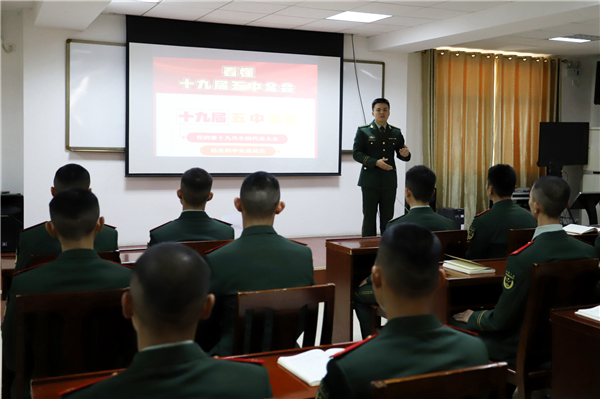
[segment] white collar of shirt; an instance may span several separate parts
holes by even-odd
[[[423,208],[427,208],[431,206],[427,205],[418,205],[417,206],[413,206],[409,209]]]
[[[194,341],[192,340],[185,340],[187,341],[183,341],[171,343],[161,344],[147,347],[143,349],[142,350],[142,351],[159,349],[166,348],[194,343]]]
[[[382,127],[386,128],[387,126],[387,122],[386,125],[382,126],[378,125],[375,121],[375,125],[377,126],[378,130],[381,130]]]
[[[564,230],[561,224],[552,224],[550,225],[540,226],[536,228],[536,229],[533,236],[532,241],[538,236],[544,233],[559,231],[560,231]]]

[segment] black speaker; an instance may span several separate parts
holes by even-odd
[[[464,208],[457,208],[459,209],[451,208],[440,208],[439,214],[452,220],[455,224],[456,230],[460,230],[464,229]]]
[[[15,252],[18,242],[20,232],[23,228],[24,213],[23,208],[23,196],[20,194],[1,194],[1,252]]]
[[[594,104],[596,105],[600,105],[600,61],[597,62],[596,71],[595,87]]]

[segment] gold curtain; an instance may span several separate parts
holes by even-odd
[[[537,58],[509,55],[497,55],[495,59],[496,69],[494,145],[494,158],[492,164],[502,163],[512,165],[517,174],[517,187],[530,187],[533,183],[542,173],[542,169],[537,167],[539,139],[539,122],[556,121],[557,82],[558,60],[545,58]]]
[[[444,207],[465,208],[465,222],[470,222],[476,213],[487,208],[486,186],[487,172],[492,163],[493,148],[494,106],[494,55],[488,54],[459,52],[444,50],[435,50],[435,82],[433,108],[432,136],[433,158],[430,165],[437,176],[437,199]]]

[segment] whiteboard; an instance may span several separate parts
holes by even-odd
[[[369,123],[373,120],[371,108],[372,101],[377,98],[384,97],[384,76],[385,66],[383,62],[367,61],[356,61],[358,73],[355,74],[354,62],[349,60],[344,60],[343,82],[343,109],[342,132],[342,151],[351,151],[358,126],[364,125]],[[358,74],[358,85],[356,79]],[[360,99],[362,97],[362,108]],[[360,88],[360,98],[358,88]]]
[[[124,44],[115,43],[84,41],[68,39],[67,43],[66,82],[66,149],[73,151],[98,151],[123,152],[125,147],[126,93],[126,48]]]

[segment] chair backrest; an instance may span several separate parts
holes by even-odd
[[[528,372],[539,368],[541,364],[551,360],[552,330],[549,319],[551,309],[555,308],[590,304],[595,303],[594,296],[595,285],[600,277],[598,266],[598,259],[584,259],[538,264],[534,264],[532,268],[531,281],[524,318],[520,334],[516,368],[518,372],[517,378],[527,376]]]
[[[434,233],[440,241],[441,245],[441,251],[440,260],[443,261],[446,254],[462,258],[466,257],[467,243],[467,230],[453,230],[451,231],[439,231]]]
[[[7,300],[8,296],[8,293],[11,287],[14,272],[14,268],[10,268],[8,269],[2,269],[0,273],[1,273],[1,290],[2,288],[1,300]]]
[[[335,284],[314,285],[316,286],[249,292],[239,292],[237,296],[237,307],[233,345],[233,355],[249,353],[255,353],[295,348],[299,334],[304,333],[302,347],[315,346],[319,303],[324,303],[324,310],[320,345],[330,344],[332,340]]]
[[[126,289],[104,290],[24,295],[16,296],[16,341],[15,345],[16,357],[15,384],[18,399],[23,398],[28,385],[29,378],[40,378],[127,367],[137,350],[135,332],[131,322],[123,317],[121,307],[121,298]]]
[[[60,254],[48,254],[44,255],[31,255],[31,267],[36,266],[42,264],[51,262],[57,259]],[[117,263],[121,263],[119,250],[114,251],[101,251],[97,252],[101,259],[112,261]]]
[[[531,241],[535,232],[535,228],[530,228],[526,229],[513,229],[509,230],[507,242],[507,247],[505,257],[509,257],[511,253],[522,247]]]
[[[204,257],[208,251],[216,248],[226,244],[233,240],[215,240],[213,241],[194,241],[180,242],[189,247],[195,251],[201,256]]]
[[[473,367],[426,374],[396,379],[371,382],[371,392],[374,399],[393,399],[397,398],[410,399],[457,399],[481,397],[504,399],[505,395],[507,370],[507,363],[499,362]]]

